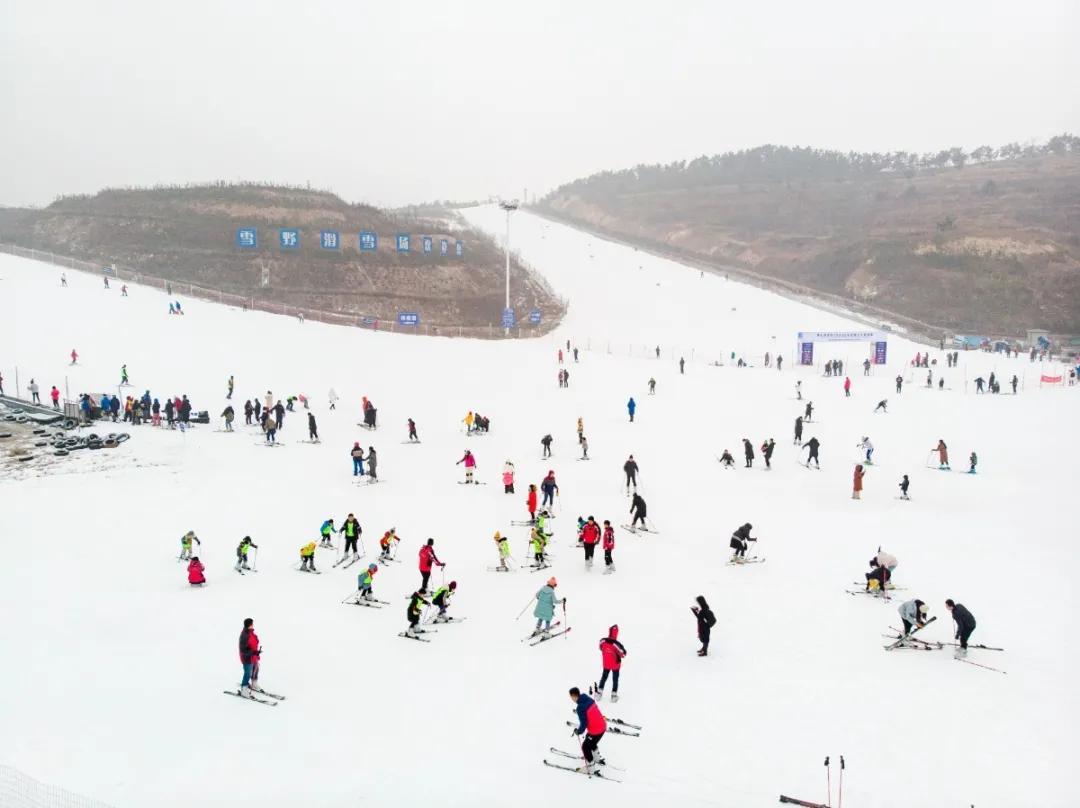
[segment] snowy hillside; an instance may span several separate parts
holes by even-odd
[[[169,316],[163,293],[134,285],[125,299],[93,277],[40,264],[0,254],[0,374],[80,392],[114,392],[126,362],[134,394],[187,395],[213,422],[185,433],[139,425],[121,448],[58,459],[30,478],[2,480],[0,622],[0,763],[120,807],[158,805],[594,805],[767,806],[783,793],[824,802],[823,757],[845,755],[845,806],[1074,806],[1069,768],[1078,751],[1073,569],[1079,560],[1070,494],[1075,487],[1076,389],[1038,388],[1039,364],[966,353],[940,392],[907,363],[923,346],[890,339],[888,364],[863,377],[864,343],[817,346],[819,357],[843,359],[853,387],[794,364],[795,332],[858,325],[763,291],[713,277],[519,213],[513,221],[513,246],[571,303],[565,323],[548,339],[510,342],[454,340],[373,333],[184,300],[185,316]],[[627,650],[617,706],[603,701],[604,712],[644,726],[641,738],[606,735],[600,747],[623,783],[606,783],[542,766],[551,746],[572,751],[570,686],[586,687],[601,675],[598,642],[616,622]],[[952,641],[947,596],[967,605],[979,621],[972,642],[1005,647],[1005,652],[972,650],[969,659],[1008,674],[954,661],[951,651],[883,651],[901,601],[921,597],[937,617],[925,639]],[[560,485],[551,571],[496,573],[495,530],[510,534],[514,558],[526,564],[525,491],[552,468]],[[428,536],[458,587],[451,611],[468,622],[441,627],[428,644],[404,639],[406,597],[420,584],[416,555]],[[585,567],[573,533],[577,515],[629,523],[621,468],[633,453],[656,535],[617,530],[614,575]],[[287,414],[278,449],[266,449],[257,427],[220,432],[228,376],[237,379],[233,405],[264,394],[309,396],[323,442],[309,445],[302,411]],[[350,511],[360,520],[367,557],[349,570],[333,569],[334,551],[318,550],[319,576],[296,572],[299,550],[330,516],[339,527]],[[273,709],[222,695],[241,679],[236,642],[245,617],[253,617],[263,648],[261,685],[288,698]],[[556,575],[572,632],[530,648],[531,609],[514,621],[550,573]],[[374,580],[382,611],[341,605],[391,525],[403,538],[396,563],[382,566]],[[899,557],[891,603],[849,593],[879,546]],[[821,440],[821,472],[803,468],[792,439],[797,379],[816,410],[803,435]],[[749,520],[767,563],[728,567],[730,533]],[[193,589],[176,555],[187,530],[195,530],[210,585]],[[700,659],[690,605],[705,595],[718,619],[708,657]],[[354,441],[378,449],[380,484],[356,484],[348,455]],[[772,471],[742,469],[741,438],[777,440]],[[975,395],[970,379],[991,372],[1024,377],[1020,395]],[[850,495],[862,435],[877,447],[860,502]],[[233,573],[234,548],[245,534],[259,545],[256,574]],[[468,211],[471,222],[498,235],[506,220],[497,207]],[[557,386],[557,349],[580,347],[566,390]],[[491,418],[491,434],[466,438],[461,418],[471,409]],[[475,452],[481,486],[461,486],[463,450]],[[929,456],[940,437],[951,447],[954,471],[941,472]],[[379,409],[378,431],[358,428],[362,395]],[[503,495],[500,472],[508,458],[517,466],[517,494]],[[583,417],[591,461],[580,462],[574,425]],[[422,444],[406,445],[406,419],[416,419]],[[783,371],[761,367],[764,352],[784,355]],[[911,502],[897,499],[901,475],[911,476]],[[542,461],[540,438],[551,432],[554,458]],[[734,472],[715,460],[726,447],[737,458]],[[963,474],[971,450],[981,458],[977,475]],[[335,412],[326,408],[331,387],[342,397]],[[897,372],[909,380],[901,396],[893,390]]]

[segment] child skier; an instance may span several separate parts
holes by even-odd
[[[193,531],[189,531],[181,537],[181,553],[178,560],[190,560],[192,557],[192,548],[193,542],[201,546],[201,542],[197,537]]]
[[[604,574],[609,574],[615,571],[612,554],[615,547],[615,532],[609,520],[604,520],[603,539],[602,538],[605,564]]]
[[[857,446],[865,452],[865,463],[869,465],[873,464],[872,457],[874,450],[874,448],[868,436],[864,436],[861,441]]]
[[[373,600],[373,579],[378,570],[377,564],[371,563],[367,569],[358,574],[358,600]]]
[[[238,545],[236,552],[237,560],[234,568],[238,573],[245,569],[250,569],[247,558],[249,549],[253,547],[258,550],[258,546],[254,544],[249,536],[245,536]]]
[[[532,615],[537,618],[536,627],[531,636],[549,637],[555,606],[561,603],[565,604],[565,598],[559,599],[556,595],[555,589],[557,585],[557,579],[553,577],[535,594],[537,604]]]
[[[436,590],[432,598],[432,605],[437,606],[439,610],[433,622],[438,623],[448,622],[451,618],[446,615],[450,600],[456,592],[457,585],[457,581],[451,581],[449,585],[440,587]]]
[[[427,600],[426,588],[422,587],[411,595],[407,609],[407,618],[409,625],[406,630],[406,634],[411,637],[415,637],[417,633],[423,633],[416,628],[420,620],[424,605],[431,606],[430,601]]]
[[[332,547],[332,535],[336,530],[333,519],[331,518],[323,522],[320,529],[321,538],[319,546],[324,547]]]
[[[855,467],[853,477],[853,488],[852,499],[861,499],[861,492],[863,488],[863,478],[865,474],[865,470],[863,464],[857,464]]]
[[[581,537],[584,549],[585,561],[585,565],[587,569],[592,567],[595,549],[601,538],[601,531],[593,516],[589,516],[587,522],[582,528],[581,533]]]
[[[978,460],[976,452],[972,451],[970,455],[969,460],[970,465],[968,473],[972,474],[976,474],[976,468]]]
[[[900,499],[907,500],[911,499],[908,494],[909,482],[908,475],[904,474],[901,481],[899,484],[899,487],[901,491]]]
[[[515,493],[514,486],[514,479],[515,471],[513,463],[508,459],[504,465],[502,479],[504,486],[504,493],[509,494]]]
[[[535,523],[538,504],[538,499],[537,486],[530,483],[527,496],[527,508],[530,517],[530,521]]]
[[[499,564],[496,569],[500,571],[509,571],[508,561],[511,557],[510,552],[510,547],[508,537],[502,536],[500,532],[496,531],[494,535],[494,539],[499,553]]]
[[[468,484],[474,483],[473,475],[476,465],[475,458],[470,451],[466,449],[463,457],[455,465],[463,463],[465,464],[465,474],[466,478],[464,482]]]
[[[380,559],[386,560],[391,558],[391,553],[392,547],[395,542],[400,542],[400,538],[396,535],[396,528],[391,527],[383,536],[380,540]]]
[[[353,513],[349,513],[341,529],[336,532],[345,534],[345,547],[343,555],[343,559],[348,557],[351,553],[355,559],[360,557],[357,548],[357,543],[359,538],[362,533],[362,529]]]
[[[193,586],[199,586],[206,583],[206,579],[204,573],[204,566],[197,556],[192,558],[187,568],[189,584]]]
[[[316,570],[314,562],[315,560],[316,542],[312,541],[302,547],[300,551],[301,563],[300,571],[306,571],[315,572]]]
[[[534,556],[534,565],[536,569],[541,569],[547,566],[545,555],[545,550],[549,537],[538,525],[532,529],[530,536],[530,549]]]

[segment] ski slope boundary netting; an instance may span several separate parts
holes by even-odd
[[[39,782],[18,770],[7,765],[0,765],[0,806],[7,808],[111,808],[107,804],[66,790],[62,788]]]

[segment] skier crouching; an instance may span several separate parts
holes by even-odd
[[[752,528],[751,523],[745,523],[732,534],[729,545],[734,551],[731,561],[737,563],[744,563],[745,559],[745,555],[748,548],[748,542],[752,541],[756,542],[757,538],[750,535]]]

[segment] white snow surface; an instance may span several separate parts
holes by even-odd
[[[3,571],[0,586],[0,760],[38,778],[116,805],[612,805],[767,806],[782,793],[825,802],[823,758],[831,754],[834,804],[840,754],[845,755],[844,804],[854,806],[1076,806],[1069,761],[1077,759],[1076,604],[1075,451],[1080,446],[1073,389],[1038,389],[1038,364],[965,353],[961,369],[944,372],[951,390],[928,390],[906,363],[922,347],[893,337],[887,366],[862,376],[863,343],[818,346],[818,357],[846,359],[854,391],[794,362],[794,332],[863,326],[783,298],[520,213],[513,220],[513,244],[571,303],[566,321],[548,338],[507,342],[414,337],[360,331],[183,299],[186,316],[168,316],[164,293],[133,284],[128,299],[91,277],[39,263],[0,254],[0,372],[80,391],[115,392],[121,363],[128,364],[134,394],[187,395],[214,423],[186,433],[139,426],[99,471],[101,451],[59,461],[34,478],[1,481]],[[627,649],[619,704],[601,703],[606,714],[645,725],[640,739],[607,735],[600,746],[624,783],[606,783],[543,767],[550,745],[571,750],[569,686],[587,687],[602,671],[597,643],[616,622]],[[369,562],[385,529],[397,526],[402,562],[379,569],[375,593],[392,604],[380,611],[340,605],[355,590],[358,568],[331,569],[332,551],[319,550],[320,576],[295,572],[298,551],[331,515],[339,526],[349,511],[359,516]],[[969,659],[1006,670],[1006,675],[954,661],[950,651],[883,651],[903,597],[920,597],[937,617],[926,638],[952,640],[946,597],[967,604],[979,622],[972,641],[1004,647],[1005,653],[973,650]],[[560,484],[551,573],[494,574],[494,531],[509,532],[515,558],[526,561],[525,489],[551,467]],[[633,452],[657,536],[618,532],[614,575],[586,569],[573,541],[576,515],[628,522],[621,465]],[[406,596],[418,586],[417,551],[428,536],[460,589],[451,610],[468,622],[442,627],[429,644],[404,640]],[[273,451],[242,421],[243,400],[269,391],[310,396],[323,443],[306,445],[303,412],[290,413]],[[273,709],[222,695],[240,681],[236,637],[250,615],[264,647],[261,685],[289,697]],[[553,572],[572,632],[535,648],[523,643],[532,615],[514,618]],[[891,604],[847,594],[879,546],[900,558]],[[803,436],[821,439],[822,472],[799,466],[792,437],[797,379],[817,412]],[[210,585],[191,589],[177,556],[181,534],[196,530]],[[1026,376],[1021,395],[975,396],[962,381],[990,371]],[[765,564],[727,567],[729,534],[751,521]],[[382,484],[357,486],[348,454],[354,440],[379,449]],[[709,658],[698,658],[691,603],[703,593],[718,617]],[[772,472],[741,469],[743,438],[777,440]],[[863,434],[877,447],[861,502],[851,499],[851,478]],[[249,533],[259,546],[257,575],[233,573],[234,546]],[[568,339],[583,349],[565,390],[557,387],[556,349]],[[237,432],[219,433],[228,375],[236,377]],[[491,435],[466,439],[460,420],[470,408],[491,417]],[[471,221],[498,235],[505,215],[492,206],[467,212]],[[458,486],[466,447],[477,455],[482,486]],[[378,432],[358,429],[362,394],[379,408]],[[927,466],[939,437],[951,447],[952,473]],[[508,458],[517,465],[517,495],[503,495],[499,472]],[[583,416],[592,461],[577,462],[575,422]],[[765,350],[785,356],[783,372],[760,367]],[[403,445],[409,416],[417,420],[422,444]],[[539,439],[554,434],[555,458],[541,461]],[[715,455],[730,448],[739,468],[724,472]],[[897,483],[909,473],[912,501],[898,501]],[[963,474],[971,449],[981,457],[978,475]],[[900,396],[892,388],[898,371],[911,381]],[[331,386],[342,396],[336,412],[326,410]],[[626,401],[638,400],[636,423],[627,422]],[[731,350],[755,366],[733,368]]]

